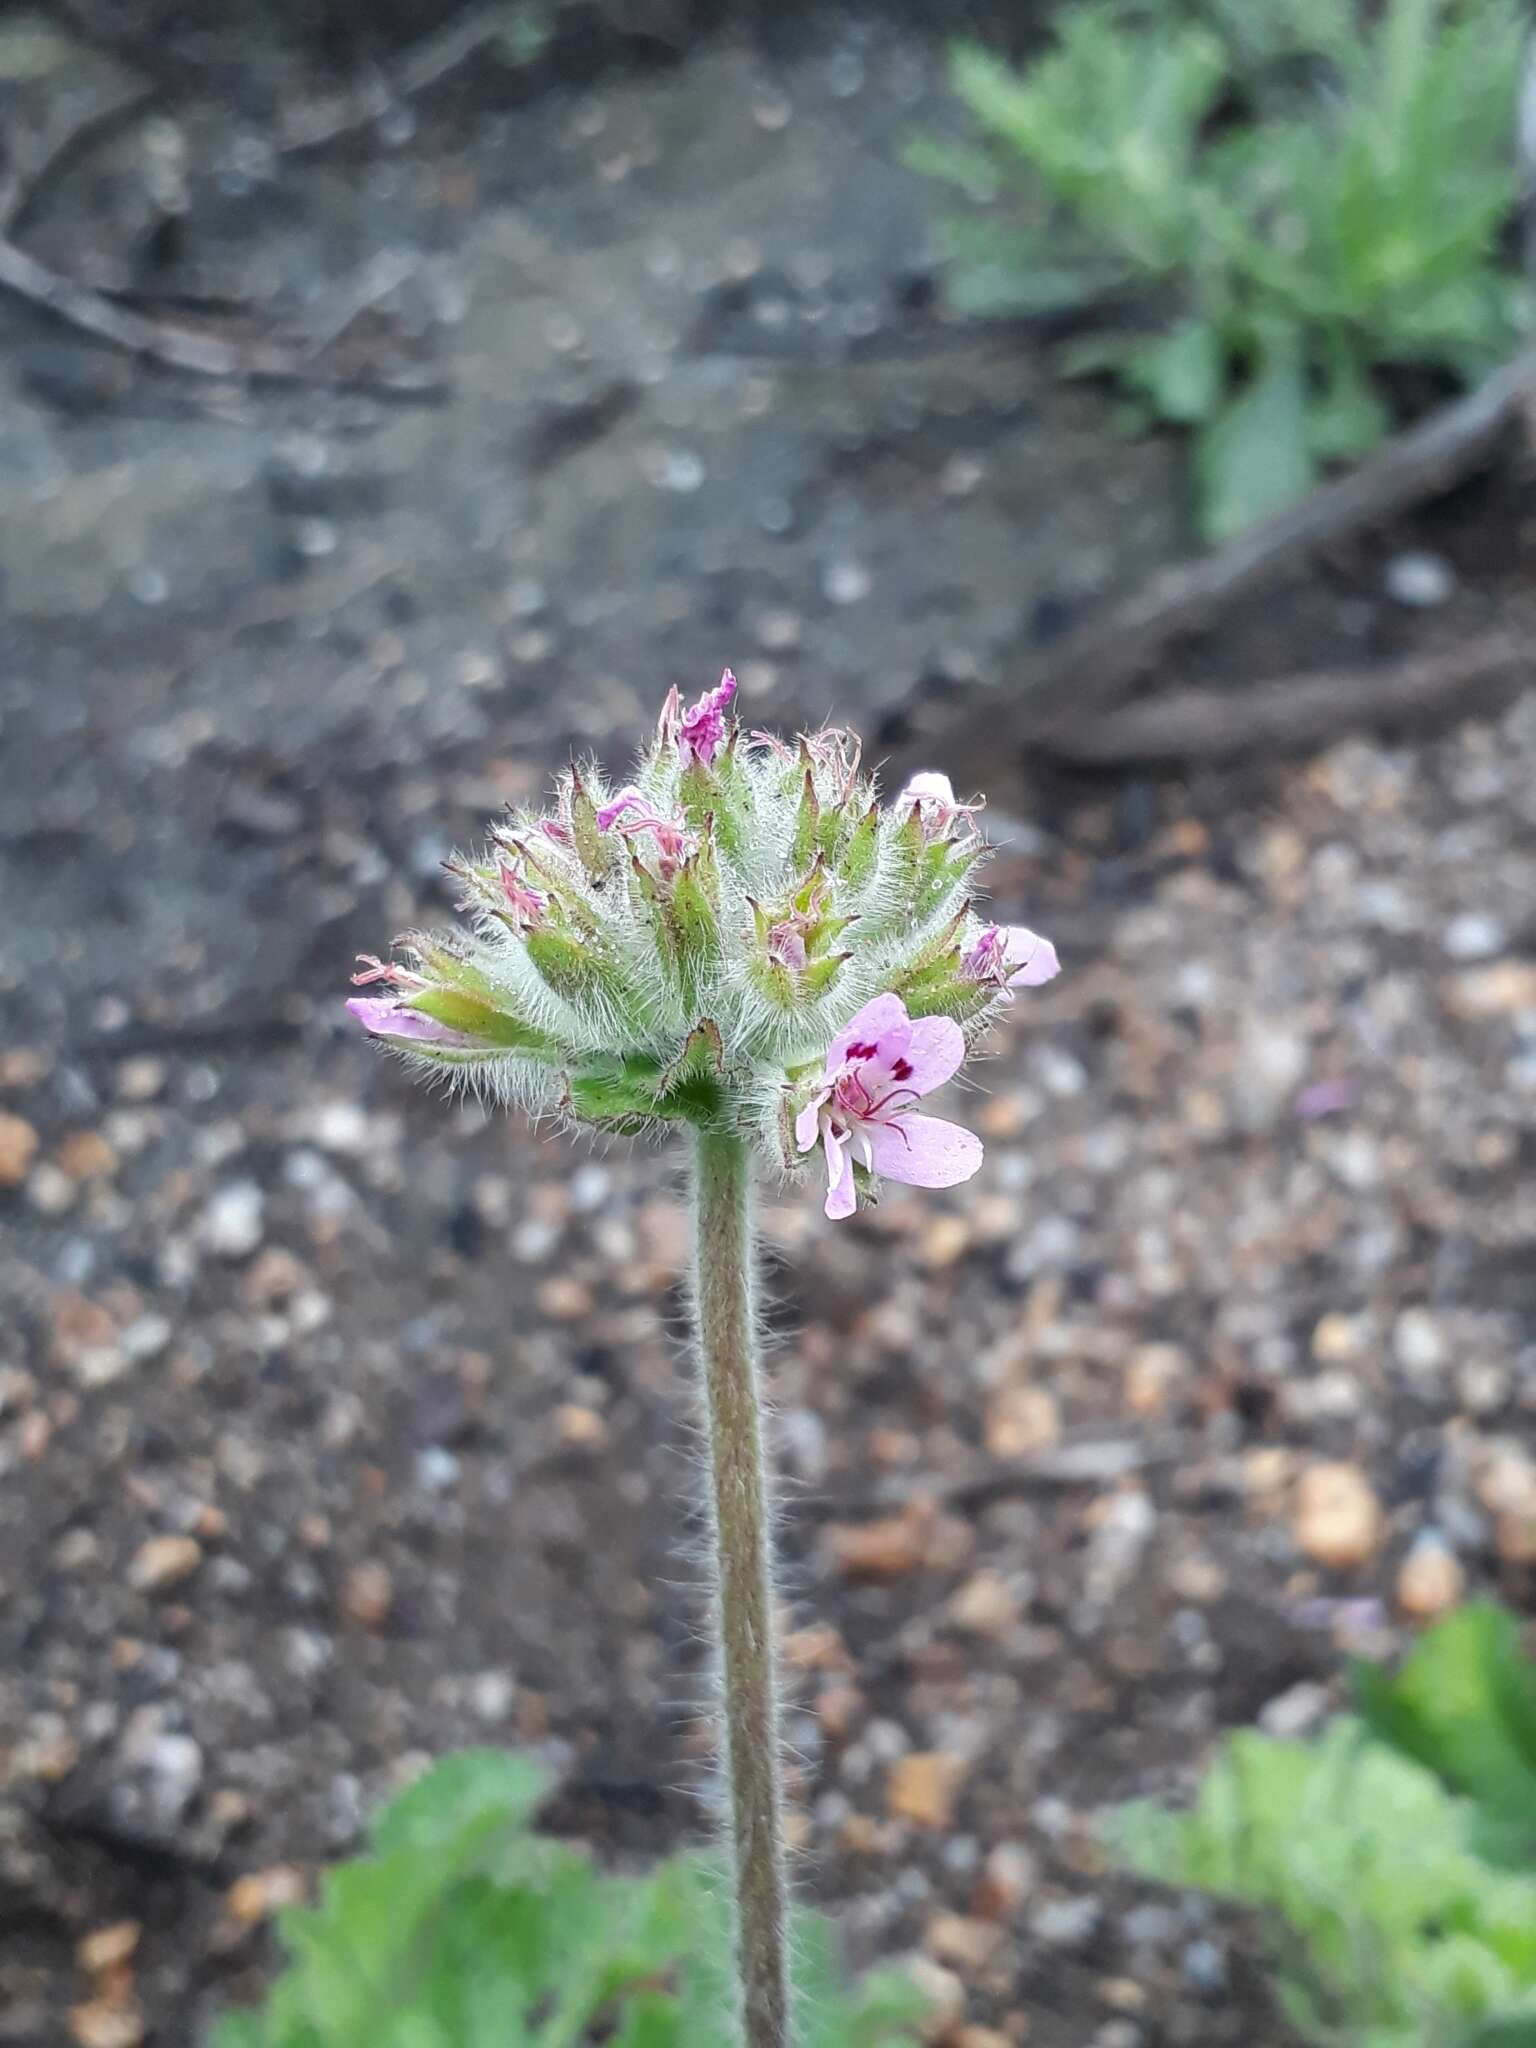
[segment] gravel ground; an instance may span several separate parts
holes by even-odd
[[[275,397],[222,419],[151,383],[84,415],[59,408],[60,339],[15,330],[4,434],[40,467],[2,478],[5,933],[0,968],[0,2041],[192,2048],[207,2013],[261,1988],[272,1912],[353,1841],[370,1802],[427,1756],[468,1740],[529,1745],[559,1776],[548,1824],[628,1858],[696,1837],[704,1824],[691,1411],[679,1346],[677,1161],[623,1148],[592,1154],[414,1093],[338,1017],[350,954],[445,908],[438,859],[502,800],[535,792],[572,737],[621,747],[665,682],[737,660],[765,717],[840,712],[941,737],[945,676],[977,674],[1040,614],[1178,545],[1170,450],[1109,448],[1090,399],[979,346],[896,372],[844,347],[792,376],[713,343],[637,347],[622,297],[596,350],[551,348],[550,317],[587,318],[580,282],[646,277],[645,250],[777,233],[827,251],[844,282],[872,244],[855,210],[839,243],[829,168],[876,157],[828,78],[934,76],[935,53],[888,32],[782,61],[721,49],[602,100],[556,94],[525,111],[541,150],[584,137],[580,174],[508,196],[473,183],[441,278],[472,283],[453,354],[461,392],[436,416]],[[810,1188],[766,1192],[803,1883],[840,1913],[855,1957],[921,1956],[952,2048],[1283,2042],[1240,1929],[1107,1871],[1092,1819],[1119,1796],[1180,1791],[1224,1726],[1310,1727],[1330,1706],[1344,1646],[1383,1650],[1472,1588],[1536,1606],[1536,695],[1450,730],[1189,780],[1061,783],[1042,771],[997,787],[995,900],[1059,942],[1062,978],[1024,1000],[968,1102],[989,1158],[964,1198],[903,1192],[833,1231]],[[1508,501],[1484,496],[1324,571],[1203,648],[1201,667],[1396,643],[1419,627],[1385,592],[1391,551],[1428,540],[1454,564],[1441,631],[1518,595],[1520,548],[1481,545]],[[256,239],[281,271],[330,248],[357,174],[326,163]],[[701,152],[613,211],[596,139],[644,118]],[[548,204],[536,348],[485,279]],[[895,207],[878,300],[916,247],[914,201],[868,172],[869,203]],[[837,457],[837,405],[923,399]],[[429,128],[394,190],[443,194],[447,141]],[[733,159],[712,120],[753,82],[767,113]],[[800,152],[771,158],[778,107],[812,99],[823,103]],[[786,449],[800,460],[788,532],[760,510]],[[922,93],[870,115],[883,148]],[[104,232],[86,196],[51,231]]]

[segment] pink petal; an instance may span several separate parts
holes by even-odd
[[[369,1032],[386,1040],[432,1044],[452,1049],[476,1049],[477,1041],[425,1015],[402,1007],[389,999],[357,997],[347,1000],[345,1007]]]
[[[1022,926],[1004,927],[1005,959],[1010,987],[1039,986],[1053,979],[1060,972],[1057,952],[1052,942]]]
[[[625,790],[607,804],[597,810],[595,820],[597,827],[600,831],[609,831],[618,819],[630,808],[637,808],[646,813],[651,808],[638,790],[631,788]]]
[[[983,1147],[979,1138],[964,1127],[919,1113],[908,1113],[893,1121],[869,1126],[876,1172],[889,1179],[930,1188],[950,1187],[972,1178],[983,1162]]]
[[[950,779],[938,771],[923,771],[911,777],[897,800],[897,810],[904,810],[914,802],[935,802],[951,810],[956,807],[954,791]]]
[[[925,1095],[946,1083],[959,1069],[965,1054],[965,1035],[953,1019],[937,1015],[912,1022],[909,1042],[904,1056],[912,1071],[904,1083],[914,1094]]]
[[[846,1063],[849,1047],[855,1044],[873,1044],[878,1047],[881,1060],[887,1063],[905,1054],[912,1029],[904,1004],[899,996],[887,992],[868,1002],[832,1041],[827,1053],[827,1072],[836,1073]]]
[[[812,1148],[817,1141],[819,1113],[829,1091],[822,1089],[797,1115],[794,1128],[798,1149],[803,1152]]]
[[[829,1178],[829,1190],[824,1206],[824,1214],[831,1220],[840,1220],[852,1214],[856,1206],[856,1192],[852,1166],[846,1142],[837,1138],[829,1125],[823,1135]]]

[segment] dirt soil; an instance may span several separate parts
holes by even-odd
[[[829,15],[769,53],[729,39],[585,79],[487,60],[374,129],[290,161],[198,106],[133,121],[49,187],[24,236],[35,253],[172,315],[351,349],[344,388],[254,388],[159,375],[0,304],[0,1002],[0,2042],[183,2048],[271,1971],[270,1910],[355,1840],[369,1804],[426,1757],[471,1740],[527,1744],[559,1775],[548,1824],[625,1858],[695,1839],[707,1823],[677,1160],[624,1149],[591,1154],[415,1092],[343,1027],[350,957],[448,909],[440,859],[580,745],[622,755],[670,683],[701,687],[730,659],[754,723],[841,716],[942,766],[946,707],[1187,541],[1176,446],[1116,440],[1093,392],[1054,385],[1040,337],[950,329],[931,310],[931,196],[894,162],[903,137],[947,120],[940,46],[908,28]],[[1093,1819],[1117,1798],[1185,1789],[1223,1727],[1309,1728],[1337,1697],[1343,1646],[1390,1651],[1413,1622],[1475,1587],[1536,1607],[1536,693],[1436,733],[1357,736],[1314,758],[1164,780],[1064,778],[999,748],[994,898],[1058,941],[1062,978],[1022,1000],[968,1106],[989,1156],[964,1198],[904,1192],[834,1230],[810,1187],[766,1192],[803,1885],[842,1919],[854,1958],[919,1954],[969,2048],[1286,2042],[1241,1928],[1108,1870]],[[1339,556],[1202,642],[1187,672],[1232,676],[1403,650],[1485,625],[1528,592],[1532,504],[1509,478]],[[29,125],[96,78],[97,60],[6,22],[0,82]],[[141,1929],[130,1967],[92,1973],[82,1939],[126,1919]],[[1409,550],[1433,554],[1433,605],[1398,602]],[[181,164],[187,203],[166,226],[165,163]]]

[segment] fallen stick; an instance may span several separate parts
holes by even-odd
[[[328,331],[291,347],[272,339],[232,340],[140,311],[30,255],[15,239],[16,229],[35,204],[43,185],[93,136],[147,108],[158,96],[156,88],[133,84],[108,87],[39,140],[30,160],[0,168],[0,293],[10,293],[60,321],[130,355],[190,375],[218,380],[347,385],[425,398],[445,389],[441,375],[425,366],[328,365],[325,354],[368,302],[349,304]],[[404,93],[426,89],[498,32],[504,21],[504,9],[474,11],[409,50],[390,74],[385,106]],[[279,147],[304,148],[344,132],[343,103],[364,123],[355,94],[322,103],[329,111],[329,126],[310,108],[312,132],[285,133]]]
[[[1476,685],[1520,672],[1536,678],[1536,637],[1501,628],[1438,651],[1378,667],[1308,671],[1230,689],[1193,689],[1162,695],[1069,726],[1051,737],[1049,749],[1054,757],[1087,767],[1229,758],[1252,751],[1299,749],[1326,743],[1347,730],[1385,718],[1420,715],[1442,709],[1449,698]]]
[[[423,397],[440,394],[444,380],[428,367],[381,368],[328,366],[312,349],[288,348],[269,339],[235,342],[143,314],[71,278],[28,254],[7,237],[0,236],[0,287],[71,326],[136,357],[191,375],[222,380],[345,385]]]
[[[505,31],[510,13],[506,5],[473,9],[409,47],[399,58],[360,84],[295,107],[281,117],[274,144],[280,154],[293,154],[317,148],[377,123],[396,105],[431,88]]]
[[[155,98],[155,90],[138,83],[116,83],[83,99],[56,124],[44,127],[25,156],[15,150],[14,141],[6,144],[13,153],[0,169],[0,235],[13,236],[22,225],[25,215],[38,205],[44,190],[88,140],[146,110]]]
[[[1107,613],[1019,664],[1004,684],[981,691],[945,736],[947,762],[960,777],[981,782],[994,775],[1000,747],[1056,738],[1069,729],[1079,741],[1088,718],[1122,699],[1172,640],[1206,625],[1228,605],[1279,576],[1318,549],[1353,536],[1453,487],[1491,458],[1520,407],[1536,399],[1536,346],[1525,350],[1473,391],[1390,440],[1374,457],[1206,556],[1160,569]]]

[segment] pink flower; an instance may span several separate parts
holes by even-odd
[[[630,787],[596,812],[597,829],[605,832],[617,828],[625,838],[648,832],[653,835],[656,843],[659,873],[664,877],[674,874],[695,848],[693,838],[680,818],[665,818],[655,810],[649,799],[636,789]]]
[[[388,1042],[425,1044],[448,1050],[480,1050],[479,1041],[436,1020],[388,998],[357,997],[348,1000],[345,1007],[371,1034]]]
[[[964,978],[1004,989],[1040,985],[1054,978],[1060,970],[1055,946],[1048,940],[1021,926],[985,926],[962,955],[960,972]]]
[[[725,669],[719,684],[677,719],[675,693],[663,715],[663,734],[670,733],[675,723],[675,741],[684,767],[692,759],[707,767],[712,765],[726,740],[726,711],[737,691],[737,681],[732,671]]]
[[[862,742],[857,734],[846,728],[826,727],[806,737],[806,746],[813,760],[837,778],[837,803],[847,803],[856,782],[862,754]]]
[[[961,832],[968,837],[974,836],[975,830],[972,820],[982,807],[980,801],[966,805],[957,801],[949,777],[935,771],[924,771],[911,778],[896,801],[898,811],[914,805],[924,838],[931,841],[949,837],[957,819],[961,821]]]
[[[361,971],[354,973],[351,978],[354,986],[364,986],[384,982],[401,991],[418,993],[430,986],[424,977],[394,962],[384,962],[377,956],[361,954],[357,956]]]
[[[792,912],[788,917],[770,927],[767,935],[766,950],[770,960],[795,972],[803,971],[808,962],[806,935],[812,919],[802,913]]]
[[[512,866],[502,864],[498,871],[502,890],[518,930],[525,931],[541,921],[548,906],[548,896],[529,886]]]
[[[939,1016],[911,1020],[900,997],[885,993],[871,1000],[831,1042],[817,1092],[796,1117],[795,1134],[799,1151],[808,1151],[820,1140],[825,1151],[829,1187],[824,1213],[834,1221],[852,1214],[856,1205],[853,1159],[855,1154],[871,1172],[912,1185],[941,1188],[967,1181],[980,1167],[984,1150],[978,1137],[961,1126],[916,1112],[915,1103],[951,1078],[964,1058],[964,1036],[954,1020]]]

